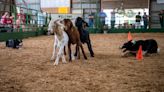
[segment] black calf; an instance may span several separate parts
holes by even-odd
[[[84,27],[86,26],[87,27],[88,26],[87,22],[86,22],[80,17],[78,17],[75,22],[76,27],[77,27],[80,34],[80,39],[83,44],[86,43],[87,43],[88,48],[90,52],[91,57],[94,57],[94,53],[92,49],[91,41],[90,39],[89,32],[87,30],[86,31]],[[75,53],[75,56],[77,56],[77,50]]]

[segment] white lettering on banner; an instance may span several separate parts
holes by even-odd
[[[58,18],[64,19],[65,18],[72,19],[73,16],[71,15],[58,15]]]
[[[80,14],[51,14],[52,19],[56,20],[59,19],[63,19],[67,18],[72,20],[73,24],[74,23],[76,18],[78,17],[82,17],[82,15]]]

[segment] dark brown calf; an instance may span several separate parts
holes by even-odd
[[[69,37],[68,47],[69,57],[69,61],[72,61],[71,52],[72,54],[71,49],[71,44],[76,44],[76,50],[78,53],[78,58],[80,58],[80,54],[79,47],[81,48],[84,58],[87,59],[87,58],[84,51],[81,40],[80,39],[80,35],[76,27],[74,27],[72,21],[69,19],[64,19],[65,30]]]

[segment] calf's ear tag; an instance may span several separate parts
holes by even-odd
[[[136,41],[132,40],[132,43],[135,44],[136,44]]]

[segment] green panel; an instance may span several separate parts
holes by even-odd
[[[158,32],[163,33],[164,31],[164,29],[146,29],[148,30],[142,29],[110,29],[109,28],[108,33],[126,33],[130,31],[130,32],[135,33],[154,33]],[[92,29],[94,28],[90,28],[88,29],[90,33],[102,33],[100,29],[95,29],[97,28]]]
[[[21,32],[13,32],[11,33],[0,33],[0,41],[4,41],[10,39],[19,39],[17,38],[22,39],[23,37],[23,33]]]
[[[39,30],[37,31],[22,32],[13,32],[9,33],[9,32],[4,33],[0,33],[0,41],[5,41],[9,39],[21,39],[29,37],[40,36],[38,35],[43,35],[45,31],[43,30]]]

